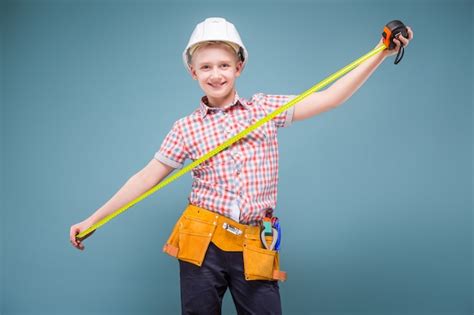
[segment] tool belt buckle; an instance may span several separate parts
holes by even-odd
[[[222,227],[227,231],[236,235],[241,235],[242,233],[243,232],[239,229],[231,225],[226,222],[224,222]]]

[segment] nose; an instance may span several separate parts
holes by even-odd
[[[220,73],[217,67],[215,67],[211,72],[211,78],[219,78],[220,74]]]

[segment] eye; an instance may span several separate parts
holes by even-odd
[[[206,69],[210,68],[206,65],[204,66],[202,66],[201,69]]]
[[[227,64],[223,64],[223,67],[229,67],[231,65]]]

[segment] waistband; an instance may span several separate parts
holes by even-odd
[[[232,219],[213,211],[190,204],[185,210],[182,216],[203,220],[209,223],[217,225],[212,237],[212,242],[216,244],[220,249],[228,251],[242,251],[242,247],[245,239],[259,239],[260,235],[260,227],[258,226],[242,224]],[[231,233],[228,229],[229,229],[237,233]]]
[[[191,204],[189,204],[185,210],[184,214],[195,217],[198,217],[205,220],[209,222],[226,222],[238,228],[243,231],[247,230],[248,232],[259,231],[259,225],[253,225],[240,223],[232,219],[218,213],[214,211]]]
[[[262,219],[261,217],[260,220],[253,220],[246,224],[233,220],[234,222],[242,224],[249,226],[259,226],[259,224]],[[201,209],[209,211],[213,213],[218,214],[225,217],[225,216],[215,211],[200,207],[191,203],[188,204],[189,208],[190,206]],[[274,211],[274,209],[272,208],[266,208],[260,212],[265,215],[271,214],[269,215],[272,216]]]

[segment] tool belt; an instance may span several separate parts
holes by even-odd
[[[172,232],[163,248],[164,252],[175,258],[201,266],[210,243],[212,241],[216,246],[225,251],[239,251],[243,252],[244,271],[246,280],[276,280],[285,281],[287,277],[286,272],[279,270],[279,252],[274,250],[270,250],[263,247],[260,237],[260,227],[242,224],[215,212],[189,204],[175,225]],[[271,243],[273,236],[265,236],[267,243]]]

